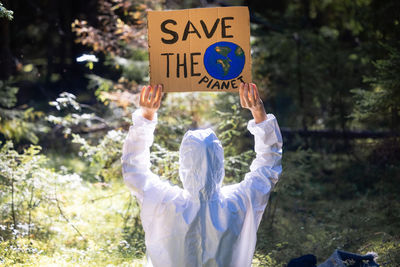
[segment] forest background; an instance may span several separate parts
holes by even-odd
[[[144,233],[140,223],[138,205],[123,184],[120,161],[122,144],[131,123],[130,115],[137,107],[137,94],[140,87],[149,82],[146,23],[146,10],[156,10],[235,5],[249,6],[251,18],[251,39],[254,81],[258,84],[267,111],[277,116],[284,139],[283,174],[271,197],[259,230],[254,266],[285,266],[290,259],[313,252],[321,264],[336,248],[357,253],[376,252],[381,266],[400,266],[400,105],[400,0],[293,0],[271,1],[259,0],[237,1],[187,0],[78,0],[62,1],[40,0],[2,0],[0,8],[0,266],[142,266],[145,261]],[[252,151],[253,141],[245,126],[251,115],[240,108],[237,93],[171,93],[164,96],[151,157],[154,172],[178,184],[178,148],[183,134],[188,129],[209,126],[216,131],[225,149],[226,183],[238,182],[245,174],[254,155]]]

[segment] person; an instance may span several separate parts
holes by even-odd
[[[122,163],[124,181],[136,197],[141,207],[141,219],[145,235],[145,241],[148,266],[172,266],[176,267],[201,266],[251,266],[256,243],[256,234],[271,191],[281,175],[282,139],[279,127],[274,115],[266,113],[255,84],[243,83],[239,88],[241,106],[250,110],[254,118],[248,122],[248,130],[254,135],[256,156],[243,180],[237,184],[222,186],[224,175],[224,164],[223,149],[219,140],[211,129],[191,130],[184,135],[180,148],[179,173],[183,188],[161,179],[150,170],[150,147],[153,143],[154,133],[157,122],[157,114],[162,98],[162,85],[154,86],[143,87],[140,98],[140,108],[132,114],[132,124],[123,146]]]

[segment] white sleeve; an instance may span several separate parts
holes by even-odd
[[[278,180],[282,170],[281,160],[282,156],[282,138],[277,121],[274,115],[268,113],[266,121],[256,124],[254,120],[249,121],[247,128],[255,136],[255,147],[256,157],[253,161],[250,167],[250,171],[245,175],[245,179],[239,184],[239,191],[246,195],[246,198],[249,199],[251,205],[256,214],[260,215],[264,210],[269,198],[269,193]]]
[[[132,121],[133,125],[130,128],[124,143],[122,155],[121,159],[122,163],[122,170],[124,181],[128,187],[138,199],[141,204],[142,202],[145,188],[159,180],[158,176],[151,172],[150,167],[151,166],[150,159],[150,146],[152,145],[154,138],[154,132],[157,122],[157,113],[152,121],[148,120],[142,116],[140,108],[132,114]]]

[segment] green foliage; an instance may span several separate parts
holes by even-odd
[[[43,113],[39,111],[34,111],[32,107],[25,110],[5,110],[0,108],[0,112],[2,116],[0,123],[0,133],[8,139],[13,139],[18,142],[24,139],[36,144],[39,140],[38,134],[43,133],[48,131],[48,129],[45,125],[40,122],[38,122],[38,118],[43,117]]]
[[[89,109],[92,111],[97,111],[93,108],[78,102],[73,94],[64,92],[54,101],[50,102],[50,105],[55,106],[59,112],[59,116],[51,115],[46,116],[48,121],[62,127],[65,139],[72,135],[72,143],[79,145],[79,156],[87,162],[91,167],[81,173],[86,180],[93,181],[109,182],[121,178],[121,167],[120,160],[123,142],[125,138],[126,134],[120,130],[109,129],[112,125],[116,128],[125,122],[124,118],[117,116],[111,118],[104,119],[94,113],[86,113],[85,110]],[[99,137],[91,135],[90,132],[93,129],[108,130],[106,134]],[[119,108],[111,105],[112,114],[118,115]]]
[[[185,132],[190,129],[194,129],[199,127],[212,126],[212,122],[210,123],[207,116],[213,116],[206,111],[211,111],[217,97],[206,93],[193,92],[195,93],[183,93],[175,94],[177,93],[166,94],[159,112],[159,122],[155,137],[155,142],[173,151],[178,151],[180,143]],[[172,117],[171,114],[175,114]]]
[[[0,104],[2,107],[9,108],[14,107],[17,101],[17,97],[16,96],[19,90],[19,88],[12,85],[10,81],[1,81],[0,79]]]
[[[109,182],[118,179],[122,176],[120,160],[122,152],[122,145],[125,138],[126,134],[120,131],[111,130],[101,139],[97,145],[90,145],[87,140],[86,140],[77,134],[72,134],[73,139],[72,142],[80,145],[80,156],[89,162],[91,167],[96,171],[93,177],[89,178],[104,182]]]
[[[73,174],[61,175],[43,166],[47,160],[45,156],[40,154],[41,147],[32,145],[21,153],[19,153],[15,150],[11,141],[7,141],[0,149],[0,181],[1,203],[8,203],[2,206],[1,219],[3,224],[1,234],[2,238],[9,238],[11,234],[16,237],[20,236],[31,235],[32,229],[39,230],[40,218],[36,217],[35,213],[40,205],[54,205],[56,198],[57,200],[55,189],[60,185],[72,189],[80,184],[80,177]]]
[[[135,261],[139,265],[144,254],[144,235],[140,222],[138,205],[126,188],[121,182],[116,181],[112,187],[99,183],[84,183],[79,175],[69,172],[65,174],[66,168],[61,168],[63,173],[59,173],[46,167],[47,158],[40,152],[41,148],[37,146],[31,146],[22,153],[17,152],[10,141],[2,145],[0,152],[0,202],[5,204],[1,206],[0,227],[0,264],[7,266],[45,266],[53,264],[69,266],[83,265],[87,266],[129,263],[135,258],[140,258]]]
[[[365,245],[361,250],[364,253],[368,253],[366,252],[372,251],[376,252],[378,256],[378,262],[382,264],[382,266],[397,266],[400,261],[400,239],[391,236],[384,232],[377,232],[374,236],[374,240],[372,240]]]
[[[384,45],[388,53],[387,58],[378,60],[374,62],[375,70],[375,75],[364,79],[371,85],[372,90],[355,89],[351,91],[354,95],[355,103],[352,117],[358,121],[365,122],[378,128],[388,128],[395,131],[399,131],[400,123],[400,109],[399,105],[400,101],[400,79],[399,75],[400,69],[400,47],[398,43],[395,47]]]
[[[271,267],[275,267],[279,266],[279,265],[276,260],[275,260],[271,257],[271,253],[266,254],[262,253],[258,253],[256,252],[253,259],[252,264],[252,266],[258,266]]]
[[[20,266],[24,265],[28,257],[37,258],[44,254],[43,253],[46,248],[45,244],[41,242],[35,240],[31,240],[27,238],[19,238],[15,240],[5,240],[2,242],[0,242],[0,263],[6,266]]]
[[[152,166],[152,171],[158,174],[162,179],[166,179],[170,181],[174,184],[182,186],[182,184],[179,178],[179,151],[174,151],[168,150],[168,149],[157,144],[154,144],[152,148],[151,158]]]
[[[123,184],[119,182],[114,183],[112,187],[96,183],[83,183],[72,189],[65,183],[65,191],[59,186],[57,193],[59,204],[65,217],[60,216],[60,211],[39,206],[35,217],[42,220],[42,230],[46,235],[19,236],[15,239],[8,239],[0,241],[0,264],[7,266],[109,266],[144,266],[144,234],[140,225],[138,205]],[[76,227],[82,235],[77,234]]]
[[[49,105],[53,106],[60,112],[56,115],[62,115],[60,116],[56,116],[51,114],[46,116],[46,120],[51,123],[60,126],[65,137],[69,136],[74,132],[87,131],[93,127],[103,127],[108,125],[105,120],[95,115],[95,113],[87,113],[84,111],[88,110],[93,111],[93,108],[83,105],[76,100],[76,96],[66,92],[62,92],[58,98],[54,101],[49,102]]]
[[[0,81],[0,134],[4,136],[7,139],[14,139],[17,143],[24,139],[36,144],[39,140],[38,134],[47,132],[49,130],[44,123],[40,120],[44,114],[40,111],[36,111],[32,108],[16,108],[17,99],[16,96],[20,88],[13,86],[14,81],[10,79],[6,81]]]
[[[276,114],[282,124],[297,128],[323,129],[328,128],[338,128],[348,124],[347,114],[349,114],[351,109],[350,94],[349,90],[361,84],[359,78],[351,73],[365,67],[361,59],[350,61],[350,56],[355,52],[339,42],[338,38],[325,33],[328,27],[324,26],[323,34],[317,33],[313,30],[299,30],[293,34],[281,33],[261,34],[255,38],[254,46],[256,47],[254,58],[255,77],[261,90],[261,94],[272,113]]]
[[[109,92],[112,88],[114,83],[110,80],[93,74],[86,75],[89,80],[88,88],[91,89],[95,89],[95,94],[97,97],[101,96],[101,92]]]
[[[378,263],[386,263],[393,267],[398,265],[398,249],[399,239],[395,229],[400,227],[397,214],[400,210],[398,203],[393,201],[399,190],[389,186],[394,180],[398,179],[399,175],[393,175],[394,170],[383,170],[377,165],[371,164],[370,168],[357,164],[355,159],[346,155],[330,155],[318,153],[311,150],[299,150],[295,152],[285,152],[283,163],[284,168],[282,177],[272,195],[258,233],[257,255],[267,255],[276,261],[278,266],[284,266],[290,259],[309,253],[316,254],[319,264],[328,258],[335,249],[341,249],[357,253],[378,252]],[[367,193],[361,193],[361,186],[368,186]],[[390,262],[387,255],[391,255]]]
[[[120,69],[121,66],[122,71],[121,76],[129,80],[137,82],[135,83],[139,83],[148,82],[149,80],[149,64],[148,59],[144,58],[141,56],[135,56],[134,54],[133,59],[128,58],[118,57],[113,58],[113,63],[111,64]],[[136,54],[141,52],[138,51]],[[144,54],[147,55],[147,53]],[[139,59],[134,59],[137,58]]]
[[[354,102],[350,90],[354,88],[363,88],[367,81],[363,81],[361,77],[366,76],[374,77],[371,61],[377,58],[383,58],[387,53],[379,44],[380,42],[393,43],[398,40],[399,28],[399,20],[397,14],[392,11],[400,8],[398,1],[352,1],[348,0],[332,1],[305,1],[273,3],[254,0],[250,6],[260,18],[264,19],[269,23],[253,25],[254,38],[252,43],[254,76],[261,88],[268,87],[269,91],[261,94],[274,114],[279,118],[282,125],[295,128],[314,129],[345,129],[360,126],[348,117],[353,111]],[[388,75],[397,73],[394,68],[391,72],[388,67],[385,71]]]
[[[255,155],[254,150],[245,148],[245,142],[246,138],[245,134],[247,131],[247,120],[242,115],[240,106],[237,104],[232,104],[231,109],[224,111],[223,107],[220,107],[220,110],[216,110],[216,115],[219,119],[218,128],[218,137],[223,145],[225,161],[224,163],[225,173],[224,183],[230,183],[239,182],[249,170],[250,164]],[[221,97],[219,101],[223,99],[228,103],[227,98],[223,98]],[[238,101],[238,97],[235,97],[231,100]]]
[[[0,18],[5,18],[9,20],[12,20],[13,18],[13,11],[9,10],[6,9],[0,1]]]
[[[0,154],[0,163],[1,192],[11,192],[11,194],[6,194],[2,195],[1,203],[10,203],[7,205],[2,206],[2,219],[6,224],[8,229],[15,229],[28,221],[26,218],[28,213],[29,218],[36,201],[40,201],[43,197],[40,195],[35,195],[36,191],[40,192],[41,187],[47,185],[47,183],[43,183],[38,176],[42,174],[40,166],[43,162],[44,158],[38,154],[41,148],[37,146],[31,146],[21,154],[14,150],[12,141],[8,141],[1,147]],[[30,232],[30,221],[27,228]]]
[[[128,52],[121,55],[106,55],[104,65],[110,69],[110,74],[108,75],[101,76],[94,74],[89,74],[85,76],[89,81],[88,88],[95,91],[95,96],[102,102],[106,104],[110,104],[110,97],[114,93],[129,92],[137,93],[140,84],[149,82],[148,72],[149,74],[148,60],[147,51],[136,47],[129,47]],[[115,97],[111,97],[115,102]],[[118,80],[114,78],[118,76]]]

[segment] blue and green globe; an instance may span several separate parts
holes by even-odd
[[[243,49],[238,45],[234,43],[230,42],[217,42],[207,48],[204,57],[204,64],[207,71],[209,75],[216,79],[223,80],[230,80],[235,78],[240,75],[242,71],[245,64],[245,57]]]

